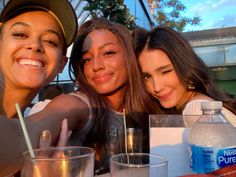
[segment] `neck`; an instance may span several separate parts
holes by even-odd
[[[123,110],[123,100],[126,89],[124,88],[115,93],[111,95],[107,96],[107,98],[109,101],[111,105],[111,108],[116,111],[118,112],[122,112]]]
[[[22,111],[24,111],[27,106],[31,103],[31,101],[37,93],[38,92],[32,92],[30,88],[28,89],[17,89],[11,88],[4,86],[1,85],[0,88],[0,104],[1,102],[0,109],[0,113],[1,115],[5,115],[10,118],[16,117],[17,113],[16,112],[15,104],[18,103]]]
[[[182,107],[194,97],[197,95],[197,92],[193,91],[187,91],[185,95],[184,95],[180,101],[176,106],[177,109],[180,109]]]

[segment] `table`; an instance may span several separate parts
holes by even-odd
[[[236,175],[236,164],[234,165],[228,166],[217,170],[212,172],[211,173],[207,175],[201,174],[193,174],[181,176],[182,177],[216,177],[222,175],[222,176],[231,177],[235,177]],[[110,173],[106,173],[106,174],[95,176],[98,177],[110,177]],[[135,173],[134,172],[133,176],[136,177]]]
[[[104,174],[96,176],[94,177],[110,177],[110,173],[105,173],[107,174]]]
[[[122,169],[121,171],[117,171],[115,175],[115,176],[120,177],[144,177],[148,176],[153,177],[165,177],[169,176],[167,174],[167,169],[162,169],[164,170],[160,169],[155,169],[155,171],[153,171],[148,168],[144,168],[146,167],[142,168],[132,168]],[[97,176],[95,177],[110,177],[110,174],[108,173],[105,174]]]

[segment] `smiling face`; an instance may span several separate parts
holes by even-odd
[[[179,107],[179,104],[182,104],[182,100],[187,92],[186,88],[183,85],[180,81],[172,64],[169,58],[166,54],[166,53],[161,50],[157,49],[147,49],[145,48],[141,53],[139,57],[139,61],[141,66],[143,75],[145,82],[146,87],[149,93],[154,97],[159,100],[160,104],[165,108]]]
[[[40,11],[33,11],[31,12],[26,12],[15,17],[3,24],[1,32],[0,45],[0,64],[2,79],[5,86],[8,87],[38,89],[49,83],[55,77],[57,73],[63,69],[67,59],[63,55],[63,39],[62,34],[63,34],[59,25],[52,15],[46,12]]]
[[[84,62],[84,75],[88,82],[98,93],[109,97],[110,96],[119,94],[121,95],[120,100],[124,93],[125,89],[125,85],[127,81],[128,77],[125,61],[125,55],[124,50],[117,37],[110,31],[101,29],[102,30],[95,30],[87,35],[84,41],[82,49],[83,54],[82,59],[83,64]]]

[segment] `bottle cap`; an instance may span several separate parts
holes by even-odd
[[[221,101],[205,101],[207,102],[202,102],[201,105],[201,109],[206,110],[207,110],[222,109],[222,105],[223,106]]]

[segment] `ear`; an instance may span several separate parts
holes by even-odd
[[[63,56],[61,62],[61,66],[59,68],[59,73],[62,73],[65,66],[68,60],[68,57],[67,56]]]

